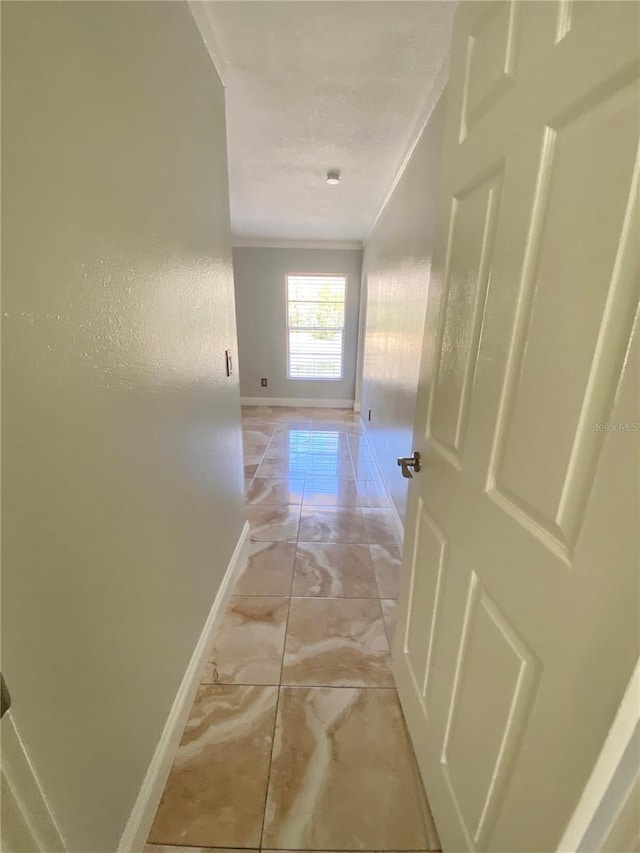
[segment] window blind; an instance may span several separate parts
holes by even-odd
[[[288,275],[287,280],[287,319],[288,379],[314,379],[337,380],[343,378],[346,276]]]

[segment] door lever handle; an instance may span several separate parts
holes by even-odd
[[[416,474],[421,470],[421,466],[420,461],[421,457],[419,452],[415,451],[412,457],[401,457],[397,459],[397,464],[401,469],[403,477],[408,479],[413,478],[413,475],[409,469],[412,468]]]

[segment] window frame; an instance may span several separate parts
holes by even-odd
[[[299,382],[343,382],[345,375],[345,358],[347,311],[347,301],[349,281],[348,274],[343,272],[328,272],[324,273],[316,272],[286,272],[285,277],[285,335],[286,357],[286,377],[288,381]],[[342,342],[340,360],[340,377],[295,377],[290,375],[290,333],[291,329],[289,325],[289,278],[344,278],[344,317],[342,329]],[[326,331],[341,331],[336,327],[329,327]],[[310,327],[311,330],[318,327]]]

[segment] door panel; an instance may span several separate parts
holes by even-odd
[[[418,520],[413,558],[411,564],[411,576],[408,608],[407,633],[405,641],[406,659],[416,694],[421,697],[424,713],[428,716],[428,694],[434,639],[437,633],[440,604],[447,569],[448,557],[447,539],[436,523],[429,515],[420,500],[418,511]]]
[[[488,835],[496,803],[502,794],[517,747],[518,737],[531,705],[537,666],[535,657],[482,586],[476,574],[472,570],[458,658],[441,759],[450,791],[463,822],[471,835],[470,844],[481,843]],[[475,774],[470,776],[468,764],[473,755]],[[482,739],[476,737],[477,731],[482,731]]]
[[[558,542],[558,546],[569,551],[575,543],[578,519],[566,510],[567,505],[585,504],[574,495],[569,482],[570,466],[582,468],[584,463],[577,459],[579,436],[585,431],[577,429],[581,412],[595,390],[590,380],[600,334],[609,314],[618,312],[615,297],[605,313],[608,296],[615,283],[613,273],[624,236],[623,229],[637,152],[637,79],[606,98],[545,133],[541,158],[541,181],[546,199],[539,205],[530,230],[541,233],[528,264],[533,272],[520,298],[523,308],[518,324],[510,366],[515,379],[507,389],[497,451],[494,491],[526,515],[538,520]],[[540,407],[554,414],[553,418],[538,418]],[[565,342],[561,349],[549,346],[549,340]],[[591,245],[585,248],[583,235],[589,235]],[[571,328],[571,337],[563,332]]]
[[[638,655],[638,488],[638,376],[633,351],[640,271],[638,252],[639,6],[634,3],[472,3],[461,5],[455,24],[435,240],[414,438],[425,464],[410,486],[401,595],[394,661],[399,692],[445,851],[554,851],[588,778]]]
[[[1,752],[0,773],[0,849],[5,853],[66,853],[66,846],[19,734],[14,724],[10,710],[0,721]]]
[[[432,445],[454,464],[459,464],[467,425],[467,411],[475,368],[486,299],[499,203],[502,172],[500,168],[484,176],[456,194],[453,200],[448,241],[445,309],[442,314],[437,351],[438,355],[428,428],[428,432]]]
[[[465,69],[460,140],[464,140],[477,121],[487,114],[504,93],[513,84],[519,45],[519,10],[517,4],[491,3],[483,4],[485,8],[467,34],[464,59]]]

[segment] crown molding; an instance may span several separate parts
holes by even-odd
[[[362,250],[363,246],[362,242],[356,241],[309,241],[287,240],[264,240],[248,238],[232,238],[232,247],[237,248],[268,248],[291,249],[310,249],[333,250]]]
[[[225,85],[225,76],[226,70],[223,62],[221,58],[221,52],[214,31],[213,27],[207,13],[207,4],[201,0],[187,0],[191,13],[203,39],[205,45],[224,88]]]

